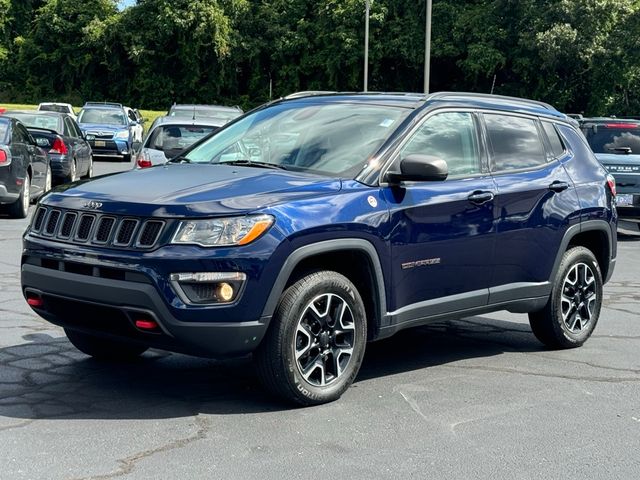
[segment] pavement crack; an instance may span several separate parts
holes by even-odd
[[[163,445],[150,449],[141,451],[122,459],[116,460],[120,465],[118,469],[111,473],[78,478],[74,480],[106,480],[126,475],[132,472],[136,466],[138,462],[159,453],[181,448],[194,442],[205,439],[211,427],[211,421],[207,418],[196,415],[194,424],[198,427],[196,432],[190,436],[185,438],[171,440]]]

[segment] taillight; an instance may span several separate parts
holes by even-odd
[[[607,178],[607,184],[613,197],[616,197],[617,193],[615,180],[613,176],[609,174],[608,174],[606,178]]]
[[[53,145],[49,152],[50,153],[65,155],[69,152],[68,151],[67,147],[61,138],[57,137],[54,141]]]
[[[8,156],[6,152],[2,149],[0,149],[0,165],[8,164],[9,162]]]
[[[140,168],[148,168],[153,166],[151,165],[153,165],[147,152],[143,150],[139,154],[137,158],[137,166]]]

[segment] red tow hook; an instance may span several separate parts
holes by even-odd
[[[147,331],[156,331],[159,329],[159,325],[155,321],[147,319],[136,319],[135,322],[135,326],[139,329]]]
[[[42,308],[44,304],[43,300],[40,296],[30,292],[27,292],[26,297],[27,295],[27,302],[31,307],[38,308]]]

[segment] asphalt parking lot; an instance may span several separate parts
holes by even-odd
[[[28,222],[0,217],[0,479],[100,479],[283,478],[584,479],[640,479],[640,239],[625,237],[620,239],[617,270],[605,290],[605,305],[593,338],[582,348],[568,351],[548,351],[532,336],[525,316],[501,313],[421,327],[369,346],[359,378],[339,402],[314,408],[290,409],[268,398],[259,386],[248,360],[217,362],[156,351],[147,352],[137,363],[109,365],[97,362],[74,350],[61,331],[35,316],[22,298],[19,283],[20,237]],[[96,174],[124,170],[125,164],[96,162]]]

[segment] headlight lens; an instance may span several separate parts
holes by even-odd
[[[251,215],[253,216],[184,221],[180,222],[178,229],[172,240],[173,244],[194,244],[206,247],[242,245],[250,243],[258,238],[274,224],[274,218],[269,215]]]
[[[129,131],[127,130],[122,130],[124,131],[119,131],[115,133],[114,138],[119,139],[128,139],[129,137]]]

